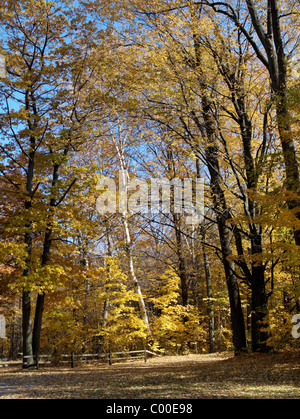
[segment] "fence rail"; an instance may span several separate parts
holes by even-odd
[[[76,363],[85,363],[106,361],[110,365],[112,365],[113,361],[141,359],[143,358],[146,363],[148,356],[161,356],[161,355],[148,350],[134,350],[136,351],[112,352],[105,353],[87,354],[77,354],[73,353],[67,354],[53,354],[45,355],[45,354],[29,356],[23,356],[23,366],[26,367],[36,366],[37,369],[41,365],[54,363],[55,364],[70,364],[73,369]],[[115,357],[115,355],[121,355],[124,354],[129,354],[135,356],[131,356]],[[30,357],[30,362],[27,363],[27,361]]]

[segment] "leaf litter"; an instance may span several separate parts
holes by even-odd
[[[21,370],[20,365],[0,370],[0,398],[27,399],[124,399],[129,398],[138,399],[157,398],[161,399],[176,398],[196,399],[203,398],[300,398],[300,351],[265,354],[247,354],[234,357],[232,353],[225,353],[198,355],[170,356],[149,359],[146,364],[142,361],[131,361],[119,363],[115,363],[111,366],[99,363],[79,364],[73,370],[69,367],[52,366],[42,367],[38,370]]]

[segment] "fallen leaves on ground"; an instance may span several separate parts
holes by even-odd
[[[140,361],[131,361],[124,363],[116,363],[111,366],[99,363],[87,364],[81,364],[72,369],[68,367],[57,367],[51,366],[43,367],[38,370],[22,370],[18,366],[6,368],[0,371],[0,398],[18,398],[47,399],[76,398],[84,399],[163,398],[185,398],[189,399],[198,398],[300,398],[300,351],[265,354],[248,354],[235,357],[230,353],[165,357],[149,359],[147,363]]]

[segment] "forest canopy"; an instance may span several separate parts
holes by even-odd
[[[165,354],[214,352],[226,350],[263,352],[299,347],[299,333],[292,333],[294,315],[300,314],[300,180],[299,176],[300,68],[299,42],[300,8],[298,0],[252,0],[204,1],[154,0],[85,1],[8,0],[0,4],[0,52],[5,69],[0,76],[0,313],[6,319],[6,337],[0,339],[0,354],[13,358],[22,353],[30,364],[38,353],[80,353],[118,351],[146,348]]]

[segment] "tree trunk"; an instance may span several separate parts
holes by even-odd
[[[234,263],[230,259],[232,258],[232,254],[230,238],[228,227],[223,219],[218,219],[218,226],[220,239],[222,252],[223,262],[229,298],[231,315],[231,320],[233,335],[233,344],[235,349],[235,353],[237,354],[246,350],[247,346],[245,331],[244,317],[243,314],[240,297],[238,281],[234,273]]]
[[[204,241],[205,241],[205,232],[203,226],[201,230],[202,238],[202,249],[204,266],[206,282],[207,291],[208,307],[209,329],[209,352],[212,353],[216,352],[216,346],[214,316],[214,305],[213,301],[211,273],[210,268],[209,261]]]
[[[251,275],[247,268],[244,273],[250,283],[252,292],[251,314],[252,340],[252,351],[268,352],[270,348],[265,344],[269,336],[268,311],[268,299],[265,288],[265,280],[264,276],[265,270],[261,258],[263,251],[261,232],[261,226],[256,224],[255,221],[259,213],[257,203],[250,198],[249,196],[245,203],[245,211],[249,218],[249,228],[251,236],[251,255],[253,259],[251,266]],[[247,191],[254,192],[257,190],[258,177],[261,169],[256,167],[252,154],[252,124],[246,110],[244,86],[243,85],[243,73],[240,71],[241,79],[235,79],[236,88],[232,87],[232,101],[238,116],[238,121],[243,142],[243,151],[245,166]],[[242,248],[242,241],[240,237],[239,242]]]
[[[33,352],[35,356],[39,356],[40,346],[40,341],[42,322],[42,317],[44,309],[45,293],[39,293],[37,299],[35,313],[34,325],[33,332]],[[46,265],[50,258],[50,253],[51,243],[52,229],[48,226],[45,234],[43,250],[41,265],[44,266]]]
[[[255,30],[267,55],[267,59],[262,56],[257,48],[256,53],[266,67],[269,73],[271,81],[271,85],[274,95],[276,106],[277,123],[282,147],[285,166],[286,178],[286,186],[287,190],[299,196],[300,192],[300,180],[299,167],[296,150],[290,123],[290,115],[287,103],[287,65],[283,39],[281,33],[280,20],[277,0],[268,0],[267,19],[267,33],[264,28],[259,18],[256,8],[252,0],[246,0],[250,16]],[[300,207],[300,199],[296,198],[288,201],[288,206],[290,210],[294,210]],[[300,230],[295,228],[294,233],[295,243],[300,247]],[[297,210],[296,215],[300,221],[300,210]]]
[[[45,295],[44,293],[42,294],[38,294],[36,305],[34,324],[33,333],[32,345],[33,347],[33,354],[38,357],[40,350],[40,340],[41,334],[42,318],[44,307]]]
[[[221,182],[218,158],[218,151],[213,120],[212,109],[209,98],[203,94],[202,101],[203,117],[204,121],[207,143],[205,150],[206,161],[210,175],[210,181],[214,210],[216,214],[222,253],[222,257],[224,268],[230,304],[232,330],[233,332],[233,343],[236,353],[246,350],[247,345],[246,340],[244,318],[241,304],[238,281],[234,273],[234,264],[231,259],[232,253],[229,230],[227,225],[227,221],[230,217],[223,191],[221,187]]]
[[[230,217],[225,198],[221,185],[221,179],[219,167],[217,137],[216,133],[217,131],[214,120],[213,111],[213,106],[207,93],[208,87],[205,82],[205,78],[201,78],[201,67],[203,63],[198,32],[193,32],[193,38],[195,54],[195,59],[192,65],[194,69],[198,70],[199,74],[198,78],[202,101],[202,113],[204,124],[201,124],[193,110],[191,114],[205,142],[205,157],[210,176],[210,186],[212,195],[213,205],[216,216],[221,246],[222,256],[230,305],[231,321],[233,336],[233,343],[236,354],[246,350],[247,344],[246,340],[244,318],[241,303],[238,283],[234,271],[234,263],[230,260],[232,257],[232,252],[229,232],[227,221]],[[192,7],[191,12],[191,18],[195,21],[194,9]]]
[[[265,290],[265,286],[264,281],[259,280],[258,276],[256,283],[252,287],[251,312],[251,327],[252,349],[253,352],[269,352],[272,348],[266,344],[269,337],[269,333],[267,325],[266,317],[268,313],[267,304],[267,300]]]
[[[45,296],[45,292],[39,293],[37,298],[35,316],[33,332],[33,342],[32,340],[33,348],[33,354],[38,357],[40,349],[40,339],[41,335],[42,319],[44,308]],[[41,262],[42,267],[46,265],[50,259],[50,253],[52,241],[52,211],[56,204],[56,200],[53,195],[50,200],[50,213],[49,218],[46,229],[44,240],[42,257]],[[60,165],[55,162],[53,166],[52,183],[53,193],[58,181],[58,173]],[[67,147],[65,150],[65,155],[66,153]]]
[[[188,304],[188,281],[187,276],[184,256],[182,250],[182,238],[180,222],[180,216],[176,214],[173,214],[176,242],[176,253],[178,260],[178,273],[180,280],[181,295],[182,301],[182,305],[186,307]]]
[[[231,100],[237,115],[236,121],[239,124],[243,147],[243,154],[246,177],[246,194],[240,183],[237,172],[233,170],[239,185],[241,194],[244,200],[244,211],[249,220],[249,228],[251,239],[251,251],[252,261],[250,270],[244,258],[243,243],[240,232],[236,226],[233,227],[238,255],[241,257],[239,264],[252,291],[252,311],[253,315],[252,322],[253,327],[252,340],[252,347],[254,351],[258,350],[263,351],[267,350],[265,343],[268,326],[266,322],[264,326],[265,332],[259,332],[260,317],[259,313],[264,312],[267,320],[268,307],[264,281],[264,268],[261,258],[263,252],[261,232],[261,226],[256,224],[255,221],[259,213],[258,205],[250,196],[245,195],[249,192],[257,192],[258,178],[262,172],[261,162],[263,161],[266,144],[262,143],[261,153],[258,164],[256,164],[252,154],[252,121],[248,114],[245,100],[246,96],[244,85],[245,75],[243,69],[239,67],[238,72],[234,64],[231,68],[225,55],[215,53],[215,58],[221,73],[231,93]],[[228,155],[229,162],[231,160],[225,138],[223,142]],[[240,55],[239,63],[243,63],[243,56]],[[267,112],[264,117],[264,125],[266,122]],[[262,299],[264,301],[263,308],[261,306]]]
[[[139,281],[136,276],[135,272],[134,267],[132,252],[132,248],[130,234],[128,225],[128,221],[126,217],[123,217],[123,222],[125,233],[126,241],[125,239],[126,245],[126,252],[128,260],[129,271],[130,279],[132,280],[135,290],[138,295],[138,302],[141,316],[150,334],[150,326],[147,312],[141,288]]]
[[[133,284],[136,292],[138,295],[138,303],[141,316],[148,330],[150,335],[150,326],[147,312],[139,280],[136,276],[134,266],[132,252],[132,245],[129,228],[127,211],[125,208],[122,214],[122,221],[124,229],[125,241],[125,249],[128,261],[129,274]],[[121,175],[122,179],[120,179],[123,184],[123,191],[127,192],[127,188],[128,172],[122,167]],[[120,160],[121,164],[123,160]]]
[[[105,328],[107,324],[108,315],[110,303],[110,296],[108,295],[106,300],[104,304],[103,317],[103,328]],[[107,251],[108,257],[112,257],[112,249],[110,237],[110,234],[107,228]],[[110,268],[109,264],[107,265],[108,271],[108,278],[110,278]]]
[[[25,368],[33,364],[32,334],[31,307],[31,291],[24,286],[22,297],[22,324],[23,346],[23,368]],[[31,151],[29,154],[27,174],[26,185],[27,199],[25,202],[25,213],[29,212],[32,206],[33,190],[33,180],[35,160],[35,137],[30,138]],[[27,255],[25,262],[26,266],[23,272],[23,277],[28,278],[30,273],[30,265],[32,253],[32,222],[29,220],[26,226],[27,230],[24,239],[26,247]]]
[[[33,364],[33,357],[32,338],[32,334],[31,311],[31,292],[23,290],[22,301],[22,321],[23,343],[23,369]]]
[[[145,304],[139,281],[136,276],[134,268],[132,253],[131,245],[126,244],[126,251],[128,259],[130,277],[134,285],[136,291],[138,295],[138,300],[141,316],[147,328],[149,333],[150,333],[150,326],[148,318],[148,316]]]
[[[251,287],[252,291],[251,308],[251,326],[252,348],[252,352],[268,352],[272,349],[267,344],[267,340],[270,336],[269,330],[268,313],[268,299],[265,288],[264,269],[262,262],[253,261],[252,266]],[[251,248],[251,254],[257,254],[261,253],[261,237],[256,237],[252,239]]]
[[[176,254],[178,261],[178,275],[180,279],[181,296],[181,300],[182,306],[188,306],[188,290],[189,288],[185,257],[184,257],[182,244],[181,221],[181,215],[173,211],[173,219],[175,234],[175,248]],[[172,142],[167,142],[167,146],[166,150],[167,156],[168,178],[171,179],[176,177],[176,169],[175,160],[173,155]],[[172,205],[174,205],[174,195],[171,190],[171,195]]]

